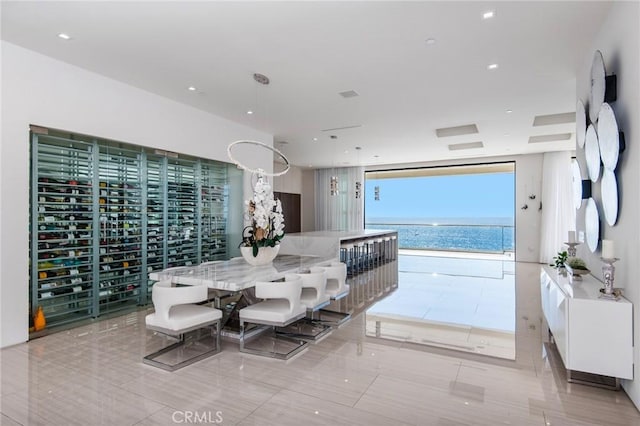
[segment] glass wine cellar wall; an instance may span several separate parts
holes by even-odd
[[[132,145],[79,136],[48,134],[31,133],[31,182],[30,301],[32,313],[42,306],[48,325],[56,325],[93,317],[149,303],[152,284],[148,279],[149,272],[170,267],[196,265],[202,262],[227,258],[228,176],[226,163],[163,152]]]

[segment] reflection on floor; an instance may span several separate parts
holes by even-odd
[[[366,313],[366,335],[401,341],[431,345],[509,359],[515,359],[515,263],[511,260],[495,257],[443,257],[436,255],[424,255],[425,252],[407,252],[399,256],[398,288],[393,294],[369,308]]]
[[[145,310],[59,332],[22,344],[0,350],[0,424],[4,426],[27,425],[93,425],[144,426],[206,423],[227,426],[265,426],[334,425],[343,426],[470,425],[566,426],[587,425],[639,425],[640,415],[625,393],[567,383],[565,372],[554,348],[546,343],[540,308],[539,264],[516,263],[516,360],[512,361],[410,343],[364,336],[364,313],[355,314],[351,320],[320,343],[310,345],[308,351],[287,362],[238,352],[238,344],[224,340],[221,353],[172,373],[143,364],[142,357],[164,343],[144,327]],[[343,306],[356,310],[362,296],[371,294],[364,283],[355,288],[358,296],[343,301]],[[367,276],[391,296],[396,293],[379,278],[384,272],[394,276],[388,269],[380,269]]]

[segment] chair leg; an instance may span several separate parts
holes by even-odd
[[[219,320],[210,325],[212,329],[215,328],[216,332],[215,343],[215,347],[197,355],[176,363],[163,362],[157,359],[161,356],[177,349],[185,346],[186,333],[184,333],[177,336],[178,341],[151,354],[148,355],[143,358],[143,363],[169,371],[174,371],[221,352],[220,333],[220,322]]]
[[[307,348],[308,344],[306,341],[285,336],[278,336],[275,332],[275,327],[271,327],[273,332],[271,338],[271,351],[262,349],[254,349],[245,345],[245,322],[241,320],[240,323],[240,336],[239,340],[240,352],[286,360],[301,352]],[[276,347],[277,341],[279,341],[289,345],[291,347],[285,352],[278,352]],[[260,336],[255,336],[250,339],[256,338],[260,340]]]

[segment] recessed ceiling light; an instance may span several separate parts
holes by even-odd
[[[483,13],[482,17],[484,18],[482,19],[489,19],[495,17],[495,11],[494,11],[490,10],[492,11],[487,11]]]
[[[513,110],[509,109],[507,109],[506,112],[507,113],[509,114],[513,112]]]
[[[426,44],[428,45],[432,45],[436,43],[436,39],[432,38],[428,38],[427,40],[426,38]]]
[[[248,115],[252,115],[253,113],[253,111],[252,110],[248,110],[247,113]]]
[[[314,136],[313,141],[317,141],[318,139],[319,138],[315,137]]]
[[[346,150],[345,149],[344,154],[348,154],[349,152],[350,151]]]
[[[498,64],[496,63],[494,63],[487,66],[488,71],[489,70],[494,70],[498,68]]]
[[[195,91],[197,90],[196,87],[192,86],[189,86],[188,89],[190,91]]]
[[[58,37],[65,40],[70,40],[71,38],[68,34],[64,33],[60,33],[59,32]]]

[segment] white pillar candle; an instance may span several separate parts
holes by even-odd
[[[574,243],[576,242],[575,238],[576,236],[575,231],[569,231],[568,234],[568,242],[570,243]]]
[[[602,240],[602,258],[608,259],[612,259],[615,258],[614,244],[613,240]]]

